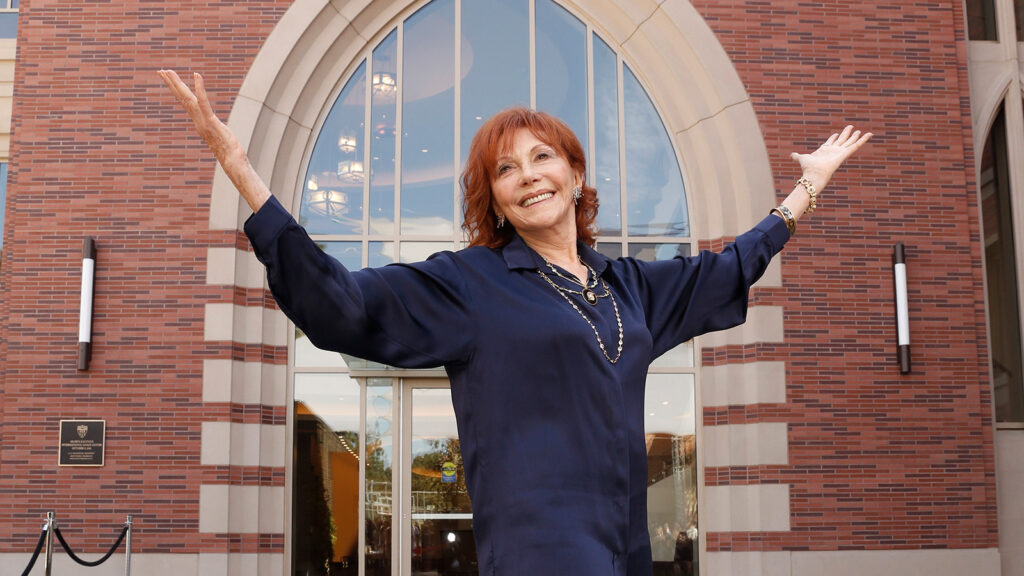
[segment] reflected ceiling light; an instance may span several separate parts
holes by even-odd
[[[347,202],[348,198],[346,193],[334,190],[327,189],[314,191],[306,195],[308,205],[311,211],[322,216],[334,219],[342,218],[347,214],[348,210]]]
[[[362,161],[344,160],[338,163],[337,174],[338,178],[344,182],[349,183],[361,183],[364,178],[364,169]]]
[[[340,135],[338,142],[338,148],[341,153],[348,154],[354,152],[356,148],[357,142],[354,136]]]
[[[374,94],[384,96],[389,96],[394,94],[397,89],[397,84],[395,76],[393,74],[385,72],[372,74],[372,89]]]
[[[448,542],[453,543],[456,541],[456,536],[454,532],[448,532],[447,537]]]
[[[318,181],[315,175],[311,176],[307,182],[307,189],[313,191],[318,190]]]

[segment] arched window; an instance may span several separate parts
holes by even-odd
[[[297,203],[298,218],[321,247],[351,269],[420,260],[437,251],[463,248],[458,178],[473,135],[484,120],[503,108],[522,104],[553,113],[573,128],[588,154],[588,180],[599,190],[598,249],[613,258],[625,255],[651,260],[689,254],[691,241],[687,199],[677,154],[656,106],[631,68],[594,28],[552,0],[433,0],[411,13],[389,30],[357,61],[319,127]],[[462,482],[461,464],[443,373],[411,374],[317,350],[298,330],[292,345],[295,410],[292,553],[295,570],[314,571],[329,563],[333,574],[364,565],[366,574],[390,574],[394,562],[405,570],[443,570],[444,563],[472,551],[471,513]],[[655,561],[690,574],[696,557],[696,456],[693,346],[688,343],[658,359],[647,382],[647,432],[651,536]]]
[[[1016,259],[1014,242],[1005,114],[1001,106],[992,126],[982,154],[979,185],[980,190],[991,346],[993,387],[997,422],[1024,422],[1024,378],[1022,374],[1021,339]]]

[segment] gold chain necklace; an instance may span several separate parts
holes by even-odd
[[[538,269],[537,272],[546,282],[556,289],[556,292],[572,306],[591,328],[599,345],[601,352],[610,363],[615,364],[621,357],[623,346],[623,329],[620,315],[615,298],[606,282],[602,278],[600,281],[605,291],[605,295],[610,296],[614,311],[618,329],[618,344],[616,356],[613,358],[608,354],[605,346],[595,325],[586,315],[561,288],[542,271]],[[595,273],[595,286],[597,281]]]

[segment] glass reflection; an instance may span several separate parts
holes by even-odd
[[[688,217],[681,174],[671,142],[663,124],[653,104],[629,68],[624,66],[623,77],[625,124],[626,167],[628,224],[629,234],[643,236],[654,235],[689,237]]]
[[[394,440],[393,414],[394,398],[392,380],[385,378],[370,378],[367,383],[366,406],[366,428],[365,507],[365,563],[367,576],[390,576],[392,561],[393,501],[392,492],[392,475]]]
[[[551,113],[562,120],[571,128],[586,150],[588,139],[586,28],[581,21],[551,0],[536,0],[536,99],[537,109]]]
[[[412,392],[411,469],[411,538],[413,574],[432,575],[468,575],[477,573],[476,547],[472,532],[472,518],[470,502],[467,490],[450,390],[446,388],[432,389],[414,388]]]
[[[395,254],[395,244],[391,242],[370,242],[368,248],[368,266],[374,268],[387,265],[396,261]]]
[[[596,250],[600,253],[614,260],[623,256],[622,244],[618,242],[599,242],[596,247]]]
[[[1024,421],[1024,365],[1021,354],[1021,333],[1017,284],[1016,260],[1012,224],[1012,196],[1010,188],[1006,125],[1004,111],[1000,110],[990,130],[990,135],[982,154],[980,179],[982,222],[985,241],[985,268],[987,279],[988,311],[990,325],[993,389],[997,421]]]
[[[453,233],[455,181],[454,174],[454,0],[434,0],[406,20],[405,26],[403,62],[403,114],[401,214],[401,232],[405,234],[444,235]]]
[[[335,374],[295,374],[294,428],[293,549],[293,561],[296,573],[315,575],[339,574],[354,575],[358,573],[359,422],[360,392],[358,384],[348,376]]]
[[[998,40],[997,32],[995,4],[994,0],[966,0],[966,13],[968,28],[968,39],[976,41],[981,40],[994,41]]]
[[[648,461],[648,521],[655,575],[696,574],[698,553],[696,450],[694,397],[694,382],[692,374],[648,375],[645,399],[645,427]]]
[[[317,139],[306,175],[301,204],[299,222],[311,234],[362,234],[364,165],[365,61],[348,82],[329,113]]]
[[[688,257],[690,253],[689,245],[676,243],[629,243],[629,255],[634,258],[647,261],[664,260],[669,260],[676,257]]]
[[[392,234],[394,230],[395,202],[396,119],[398,78],[397,29],[389,34],[373,51],[371,89],[371,142],[369,216],[370,234]]]
[[[462,2],[461,35],[461,108],[460,169],[464,165],[472,138],[483,122],[502,109],[517,105],[530,106],[528,0],[473,0]]]
[[[614,52],[595,34],[593,38],[594,75],[595,145],[592,161],[594,165],[595,180],[592,185],[597,188],[600,205],[597,222],[601,234],[614,235],[621,234],[621,222],[618,103],[617,58]]]
[[[401,249],[400,262],[407,263],[417,262],[426,260],[429,256],[437,252],[448,250],[452,250],[453,246],[452,242],[402,242]]]

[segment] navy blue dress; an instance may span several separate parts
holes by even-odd
[[[480,573],[504,575],[649,575],[653,571],[647,521],[647,468],[643,409],[646,371],[654,358],[694,336],[735,326],[745,320],[748,290],[790,236],[782,219],[770,215],[718,255],[706,251],[694,257],[652,262],[623,258],[614,261],[581,244],[578,254],[606,281],[614,295],[624,330],[622,357],[613,365],[599,349],[593,329],[537,271],[547,269],[542,258],[517,237],[501,250],[479,247],[435,254],[426,261],[350,272],[320,250],[274,198],[248,220],[244,227],[259,260],[266,266],[270,288],[282,310],[318,347],[401,367],[415,368],[444,366],[449,376],[473,517]],[[595,307],[573,294],[577,307],[588,315],[614,359],[619,334],[610,297],[601,298]]]

